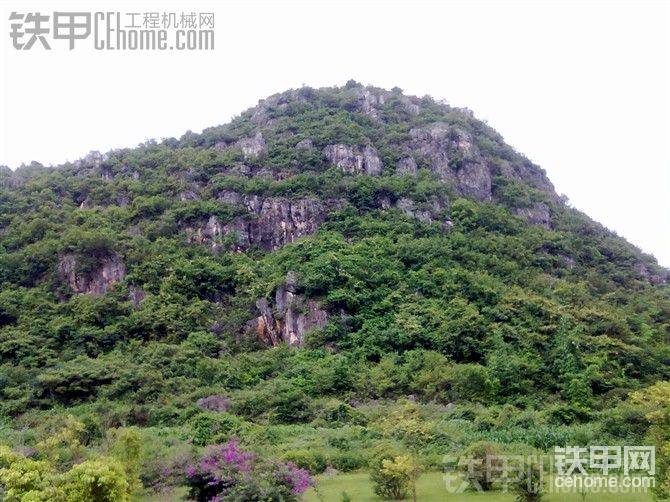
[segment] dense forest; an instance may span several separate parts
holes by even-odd
[[[669,408],[670,391],[660,383],[670,378],[670,291],[667,272],[653,259],[573,207],[555,191],[544,171],[504,142],[503,137],[464,108],[349,82],[343,88],[302,88],[271,96],[225,125],[103,154],[93,152],[76,162],[49,167],[34,163],[12,170],[0,168],[0,419],[0,483],[8,500],[128,500],[141,494],[180,492],[195,500],[295,500],[326,470],[349,471],[371,468],[382,450],[406,453],[428,470],[441,470],[443,457],[484,443],[509,452],[549,451],[555,446],[599,444],[646,444],[654,427],[654,410]]]

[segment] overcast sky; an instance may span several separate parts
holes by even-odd
[[[466,106],[498,130],[510,144],[545,169],[559,191],[569,197],[571,203],[670,266],[670,9],[667,1],[453,2],[338,1],[202,2],[97,1],[96,10],[130,12],[215,12],[215,51],[154,51],[141,53],[91,50],[83,43],[70,52],[62,39],[47,52],[37,45],[27,51],[13,50],[8,28],[10,12],[92,11],[93,2],[2,0],[0,163],[13,167],[35,160],[48,165],[82,157],[87,151],[133,146],[149,138],[171,137],[223,123],[270,94],[305,84],[316,87],[345,83],[349,78],[387,88],[398,86],[413,95],[429,94],[457,106]]]

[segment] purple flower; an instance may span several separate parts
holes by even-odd
[[[290,462],[273,462],[274,474],[277,479],[290,487],[295,494],[301,494],[311,487],[315,485],[315,482],[307,470],[299,468]]]

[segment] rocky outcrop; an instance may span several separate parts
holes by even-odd
[[[417,166],[416,162],[413,157],[406,157],[399,160],[397,164],[396,171],[397,174],[417,174]]]
[[[255,212],[257,217],[250,225],[249,239],[250,243],[258,245],[265,249],[275,250],[288,243],[295,242],[298,238],[315,233],[319,225],[324,221],[326,213],[323,205],[319,200],[311,199],[302,199],[292,200],[277,198],[266,198]]]
[[[428,210],[423,210],[418,208],[413,200],[408,198],[401,198],[395,203],[396,208],[403,212],[407,217],[415,218],[424,223],[433,223],[433,212]]]
[[[636,266],[639,277],[647,281],[651,284],[656,286],[661,285],[667,284],[670,273],[668,270],[660,267],[654,267],[657,269],[652,271],[646,264],[641,262]]]
[[[222,141],[215,143],[214,148],[219,151],[224,151],[230,148],[235,147],[241,149],[245,159],[254,159],[266,151],[267,146],[264,138],[261,132],[258,132],[252,137],[243,138],[233,143],[230,143],[226,141]]]
[[[179,194],[179,200],[183,202],[200,200],[199,196],[195,191],[191,190],[186,190],[180,193]]]
[[[359,95],[357,105],[362,112],[377,121],[380,121],[380,113],[379,108],[383,106],[386,100],[386,92],[377,92],[370,88],[363,88]]]
[[[559,198],[555,191],[555,188],[542,169],[536,166],[529,161],[525,161],[513,164],[508,161],[504,160],[499,162],[495,169],[495,174],[499,174],[509,178],[517,180],[544,192],[551,198],[559,201]]]
[[[247,158],[253,158],[257,157],[266,150],[266,144],[263,135],[259,132],[250,138],[244,138],[238,141],[237,145],[242,151],[246,159]]]
[[[551,219],[549,206],[543,202],[539,202],[529,207],[522,207],[515,210],[516,214],[520,216],[530,223],[536,225],[549,229],[551,228]]]
[[[423,223],[430,224],[436,222],[441,222],[443,230],[450,230],[453,224],[449,218],[445,218],[443,211],[448,206],[448,201],[445,199],[433,198],[426,202],[420,204],[409,198],[401,198],[393,202],[389,197],[385,196],[377,200],[378,207],[383,210],[396,209],[400,211],[410,218],[414,218]]]
[[[361,148],[343,144],[336,144],[326,146],[323,152],[330,163],[341,169],[346,173],[359,173],[371,175],[377,175],[381,174],[382,167],[380,158],[376,149],[369,145]]]
[[[408,146],[408,153],[415,152],[424,158],[432,170],[445,181],[450,181],[454,184],[454,188],[462,195],[475,198],[482,201],[491,201],[491,173],[489,168],[475,145],[470,134],[456,126],[449,125],[443,122],[436,122],[429,125],[410,130],[411,141]]]
[[[129,299],[135,308],[138,308],[141,304],[146,298],[146,292],[142,289],[136,286],[130,286],[129,289],[129,296],[128,294]]]
[[[306,139],[299,141],[295,146],[296,149],[301,150],[311,150],[314,148],[313,141],[310,139]]]
[[[273,305],[264,298],[258,300],[256,306],[260,315],[249,323],[248,327],[255,331],[256,335],[268,345],[276,346],[282,343],[298,347],[304,344],[306,334],[311,330],[324,327],[328,321],[328,313],[320,307],[314,300],[306,299],[301,295],[296,293],[296,274],[288,272],[285,283],[276,290]]]
[[[211,215],[205,224],[199,225],[190,225],[184,228],[187,235],[187,243],[192,244],[210,244],[214,250],[218,250],[221,247],[220,238],[224,235],[223,230],[223,225],[217,216]]]
[[[97,151],[90,151],[86,156],[73,162],[73,165],[78,168],[99,169],[104,161],[108,157]]]
[[[123,263],[118,255],[112,254],[99,259],[97,265],[91,270],[85,270],[82,258],[75,254],[71,253],[67,253],[60,257],[58,267],[58,273],[61,279],[66,282],[72,292],[76,294],[83,294],[102,295],[106,293],[114,283],[120,282],[124,279],[126,271]]]
[[[212,395],[205,397],[201,398],[196,401],[196,406],[204,410],[213,412],[217,413],[221,413],[225,412],[229,410],[231,405],[231,400],[229,397],[221,395]]]
[[[209,244],[215,252],[223,247],[225,236],[234,249],[241,250],[254,246],[269,250],[275,250],[304,236],[315,233],[320,225],[325,219],[327,211],[323,202],[312,198],[293,199],[274,197],[263,198],[257,195],[244,195],[231,191],[225,191],[219,194],[218,200],[223,203],[244,206],[248,213],[227,223],[222,223],[217,216],[212,216],[201,225],[185,227],[188,243]]]

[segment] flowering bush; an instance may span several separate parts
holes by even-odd
[[[186,477],[189,490],[189,497],[194,500],[206,502],[216,502],[222,500],[245,500],[294,501],[314,483],[308,472],[289,462],[273,461],[263,461],[251,453],[241,449],[236,440],[229,440],[226,444],[209,447],[199,461],[186,467]]]

